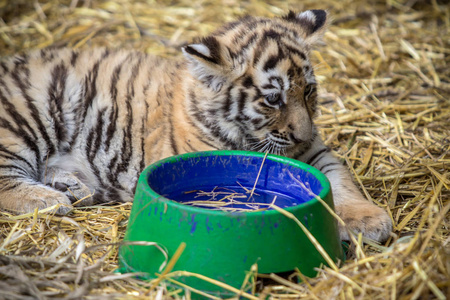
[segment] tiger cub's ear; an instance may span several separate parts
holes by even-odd
[[[197,61],[208,65],[214,69],[221,68],[224,63],[225,63],[220,43],[214,36],[210,36],[201,39],[199,43],[193,44],[188,45],[182,48],[184,55],[191,61]]]
[[[308,10],[297,14],[291,11],[285,16],[282,18],[290,22],[293,22],[297,24],[301,27],[304,37],[304,42],[309,45],[316,43],[317,41],[321,39],[327,27],[328,21],[328,13],[324,10]]]
[[[200,39],[198,43],[191,44],[182,48],[183,55],[187,58],[191,65],[190,69],[194,76],[202,80],[205,78],[213,79],[215,80],[209,80],[212,82],[211,87],[216,90],[220,89],[222,82],[230,77],[235,77],[234,70],[234,61],[231,56],[230,51],[213,36],[211,36]]]

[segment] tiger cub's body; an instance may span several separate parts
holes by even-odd
[[[26,212],[60,203],[68,205],[59,208],[59,213],[66,213],[75,199],[83,199],[81,205],[110,201],[132,201],[139,174],[145,166],[162,158],[186,152],[221,149],[265,151],[290,157],[309,163],[321,170],[331,181],[337,212],[352,230],[378,240],[386,239],[391,229],[391,222],[386,212],[366,201],[353,183],[347,170],[333,156],[318,135],[312,120],[316,107],[316,83],[308,55],[311,46],[321,36],[326,24],[326,12],[315,10],[273,19],[247,17],[226,25],[211,35],[183,48],[184,59],[170,60],[149,56],[141,53],[100,49],[83,51],[64,49],[47,49],[3,60],[0,66],[0,208],[18,212]],[[341,238],[348,238],[347,231],[341,228]]]

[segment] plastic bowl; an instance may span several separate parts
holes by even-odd
[[[252,189],[261,168],[253,201],[270,203],[277,196],[275,204],[296,216],[315,237],[333,260],[344,259],[336,222],[323,205],[300,186],[297,180],[303,182],[314,193],[333,207],[330,185],[326,177],[316,169],[299,161],[273,155],[266,156],[262,153],[239,151],[211,151],[185,154],[168,158],[152,164],[143,171],[139,179],[124,242],[119,251],[120,272],[146,272],[149,278],[155,278],[163,265],[171,257],[182,242],[186,243],[186,248],[172,269],[197,273],[239,288],[252,265],[257,263],[258,273],[275,273],[292,271],[297,268],[306,276],[316,276],[315,268],[327,263],[295,222],[273,209],[250,212],[227,212],[185,205],[184,201],[194,199],[195,194],[185,193],[194,190],[211,191],[214,187],[229,188],[240,192]],[[213,294],[228,295],[226,291],[217,286],[192,276],[179,276],[177,280],[194,288]],[[135,241],[156,242],[160,247],[151,244],[131,245]]]

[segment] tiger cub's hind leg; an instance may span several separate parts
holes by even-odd
[[[55,167],[49,167],[46,171],[42,179],[43,183],[65,194],[69,198],[72,203],[76,203],[77,206],[88,206],[93,204],[93,199],[92,194],[89,188],[74,174],[65,170]]]

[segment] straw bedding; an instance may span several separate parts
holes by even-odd
[[[445,299],[450,293],[450,67],[450,9],[446,1],[383,0],[261,1],[209,0],[149,1],[52,0],[48,1],[0,0],[0,52],[3,57],[21,51],[49,46],[89,47],[96,46],[132,48],[164,56],[179,55],[178,47],[195,36],[206,34],[219,25],[245,14],[268,16],[284,14],[288,9],[300,11],[311,8],[327,8],[335,20],[321,45],[312,54],[320,84],[320,114],[317,120],[325,140],[351,169],[357,182],[367,198],[388,210],[394,222],[395,230],[390,239],[383,245],[359,242],[350,244],[349,259],[337,269],[323,268],[317,278],[305,278],[302,284],[291,283],[272,274],[274,284],[265,286],[258,295],[244,294],[246,298],[270,296],[277,299]],[[124,235],[131,204],[76,209],[68,217],[57,217],[44,212],[18,216],[0,211],[0,299],[44,299],[48,298],[85,299],[110,298],[137,299],[180,297],[180,290],[168,291],[165,287],[171,276],[170,271],[157,283],[142,282],[130,276],[111,273],[117,268],[117,247]]]

